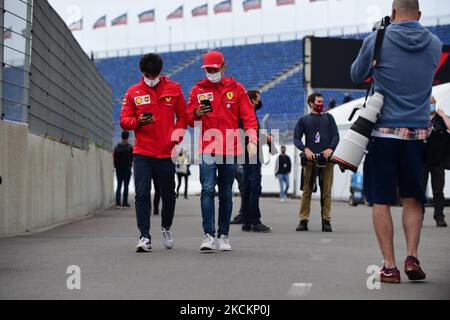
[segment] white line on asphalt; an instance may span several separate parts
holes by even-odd
[[[306,296],[309,292],[310,291],[313,284],[311,283],[293,283],[291,287],[287,293],[287,296],[299,297]]]
[[[334,239],[323,238],[325,239],[321,239],[320,242],[321,243],[329,243]]]

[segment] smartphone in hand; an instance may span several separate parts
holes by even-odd
[[[204,100],[202,100],[201,103],[202,106],[207,106],[208,108],[207,113],[208,111],[208,113],[213,111],[212,108],[210,100],[206,99]]]
[[[144,112],[143,115],[145,118],[149,118],[152,117],[152,113],[150,112]]]

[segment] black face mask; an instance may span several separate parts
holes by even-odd
[[[260,108],[261,110],[263,103],[262,105],[262,101],[259,101],[255,106],[255,111],[259,110]]]

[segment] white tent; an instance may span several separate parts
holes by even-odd
[[[359,111],[357,111],[351,122],[348,119],[353,109],[358,106],[362,106],[364,102],[364,98],[360,98],[332,109],[329,113],[332,114],[337,124],[339,130],[344,130],[349,129],[351,123],[355,121],[359,115]],[[450,83],[443,84],[433,87],[433,95],[437,102],[437,108],[443,109],[446,113],[450,115]]]

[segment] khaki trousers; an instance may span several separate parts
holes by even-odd
[[[321,190],[321,215],[323,220],[331,221],[331,191],[333,180],[333,173],[334,163],[327,163],[326,167],[319,170],[323,170],[323,186]],[[299,217],[300,221],[305,220],[309,220],[310,212],[310,205],[311,201],[312,191],[310,187],[310,180],[313,168],[313,164],[310,162],[308,162],[307,166],[303,167],[303,193],[301,199],[301,204],[300,208]]]

